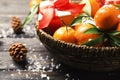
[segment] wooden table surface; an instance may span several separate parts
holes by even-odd
[[[29,11],[29,5],[28,5],[30,0],[0,0],[0,80],[115,80],[120,79],[119,76],[119,71],[111,72],[93,72],[76,70],[64,65],[56,60],[54,58],[49,52],[36,37],[36,36],[33,23],[34,23],[34,21],[30,21],[32,22],[24,27],[24,32],[26,33],[19,35],[15,35],[12,30],[11,27],[11,18],[12,16],[16,16],[18,17],[23,21],[27,15]],[[12,44],[18,42],[24,43],[28,50],[26,61],[25,63],[15,63],[11,58],[9,55],[9,54],[8,50],[11,45]]]

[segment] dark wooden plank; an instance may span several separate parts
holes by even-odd
[[[23,1],[19,0],[7,0],[9,1],[4,0],[0,0],[0,21],[1,19],[0,24],[0,37],[9,37],[7,36],[12,37],[12,35],[9,35],[13,33],[12,31],[11,24],[11,18],[12,16],[16,16],[20,18],[22,22],[23,22],[25,18],[28,14],[30,10],[29,5],[30,0],[21,0]],[[25,35],[28,37],[29,37],[31,36],[27,36],[30,35],[28,34],[34,31],[32,30],[34,29],[30,29],[36,26],[30,25],[34,23],[34,19],[33,21],[31,21],[29,28],[28,25],[24,26],[24,27],[23,31],[27,31]],[[32,35],[31,38],[32,36],[33,38],[34,34],[29,34],[31,35]]]
[[[46,76],[50,77],[51,80],[66,80],[64,79],[73,80],[80,80],[89,79],[89,78],[93,80],[100,80],[111,79],[111,78],[115,79],[119,77],[119,72],[112,72],[104,73],[106,72],[100,73],[91,72],[83,71],[78,71],[68,67],[56,61],[52,55],[49,52],[41,43],[38,39],[34,38],[33,39],[31,38],[23,39],[25,38],[16,38],[18,39],[12,38],[4,38],[0,39],[1,44],[0,47],[0,76],[1,74],[0,78],[2,79],[23,79],[34,79],[32,80],[39,78],[39,80],[42,80],[41,76]],[[26,63],[15,63],[11,58],[9,55],[9,54],[8,50],[11,44],[16,42],[20,42],[24,44],[26,44],[26,46],[28,50],[27,56],[26,60],[27,59]],[[2,75],[7,75],[3,78],[2,77]],[[48,79],[43,78],[46,80]]]
[[[46,75],[46,72],[32,71],[24,71],[16,70],[18,71],[13,71],[7,72],[9,71],[4,71],[0,72],[0,76],[1,74],[0,79],[3,80],[64,80],[64,77],[62,76],[60,76],[56,73],[47,73]],[[55,78],[58,77],[57,79]],[[53,76],[54,75],[56,76]],[[3,78],[3,76],[4,76],[4,77]]]
[[[0,61],[2,61],[2,65],[1,66],[2,68],[1,69],[4,69],[8,67],[10,68],[12,67],[10,65],[12,61],[9,55],[8,49],[9,50],[9,48],[13,43],[19,42],[25,45],[28,51],[27,56],[29,56],[27,57],[28,59],[33,59],[34,60],[35,57],[37,61],[37,57],[38,59],[41,58],[42,59],[41,55],[43,54],[44,57],[46,57],[50,53],[46,49],[41,43],[38,39],[35,38],[32,38],[32,39],[23,39],[23,38],[17,38],[16,40],[15,38],[3,38],[3,39],[0,39],[0,43],[2,44],[0,45]],[[8,65],[6,67],[3,66],[3,68],[2,65]],[[43,53],[41,54],[41,53]],[[7,63],[6,62],[7,62]],[[10,63],[10,64],[9,64]]]
[[[6,0],[8,1],[4,0],[0,0],[0,14],[3,15],[15,15],[24,14],[28,13],[29,9],[29,1],[31,0],[21,0],[23,1],[19,0]]]
[[[54,79],[55,80],[56,76],[58,79],[56,80],[63,80],[64,75],[59,74],[59,72],[56,72],[60,66],[58,62],[58,64],[54,63],[57,62],[52,58],[54,57],[51,57],[49,52],[47,50],[41,43],[38,39],[34,38],[25,39],[21,38],[16,38],[18,39],[12,38],[4,38],[0,39],[0,44],[1,42],[0,47],[0,76],[1,74],[0,78],[2,79],[21,79],[19,80],[24,79],[34,79],[32,80],[39,78],[39,80],[40,80],[43,78],[41,77],[42,75],[44,79],[45,77],[43,76],[48,76]],[[27,46],[28,51],[27,55],[26,62],[22,63],[17,63],[12,60],[9,54],[8,50],[11,45],[12,44],[17,42],[20,42],[24,44],[25,44],[26,48]],[[2,75],[3,75],[7,75],[3,78]],[[20,75],[18,74],[21,73]],[[55,73],[54,71],[55,69]],[[34,72],[35,71],[37,72]]]

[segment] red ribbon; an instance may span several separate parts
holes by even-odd
[[[120,4],[120,0],[105,0],[105,4]]]
[[[47,1],[48,3],[48,5],[45,4],[44,6],[40,7],[40,11],[39,14],[40,15],[42,16],[40,20],[39,19],[38,29],[42,29],[43,28],[48,27],[51,22],[54,22],[53,26],[54,25],[60,26],[59,23],[60,25],[60,21],[58,16],[56,16],[56,12],[57,10],[60,11],[68,11],[74,16],[78,15],[78,14],[82,13],[82,10],[85,5],[86,4],[74,4],[69,2],[69,0],[59,0],[53,1],[55,0],[51,0]],[[54,20],[55,19],[57,20]]]
[[[101,7],[102,6],[106,4],[120,4],[120,0],[97,0]]]
[[[98,4],[99,2],[100,7],[104,5],[105,4],[105,0],[97,0]]]

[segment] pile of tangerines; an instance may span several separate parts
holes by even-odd
[[[87,0],[90,2],[91,6],[91,15],[88,15],[84,13],[79,15],[78,17],[71,21],[71,24],[73,25],[66,25],[62,26],[56,30],[53,34],[53,37],[56,39],[70,43],[72,43],[80,45],[97,46],[119,46],[120,48],[120,0],[105,0],[109,2],[106,2],[106,4],[98,3],[97,0]],[[40,0],[33,0],[30,2],[30,6],[36,2],[33,1],[39,1],[36,3],[40,3]],[[101,1],[103,0],[99,0]],[[83,15],[84,14],[86,15]]]
[[[54,38],[67,42],[76,44],[80,45],[97,46],[119,46],[120,40],[120,31],[119,33],[120,29],[120,11],[119,7],[113,4],[106,4],[108,5],[104,5],[101,7],[97,7],[95,6],[97,5],[92,5],[93,8],[93,10],[91,13],[91,16],[87,17],[88,18],[93,18],[91,19],[87,19],[85,22],[84,20],[78,23],[73,26],[72,27],[67,25],[63,26],[56,30],[54,34],[53,35]],[[89,0],[91,1],[96,1],[94,0]],[[116,39],[118,43],[115,42]],[[94,9],[94,8],[98,8],[96,9]],[[84,18],[84,17],[85,16],[81,17]],[[94,2],[91,3],[93,4]]]

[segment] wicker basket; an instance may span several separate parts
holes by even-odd
[[[93,47],[79,46],[74,44],[63,42],[65,41],[60,41],[55,39],[50,35],[46,33],[46,32],[42,30],[38,30],[37,33],[38,36],[40,40],[47,49],[54,54],[56,58],[57,57],[58,61],[59,60],[65,64],[66,64],[74,68],[82,70],[93,71],[112,71],[116,70],[120,68],[120,48],[114,47]]]

